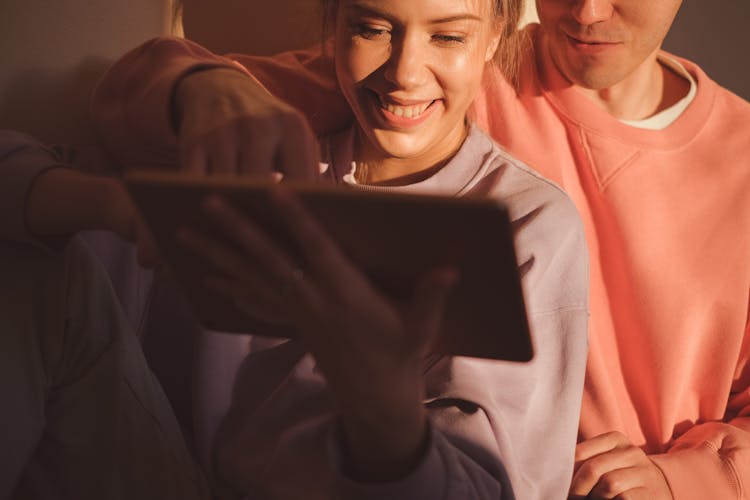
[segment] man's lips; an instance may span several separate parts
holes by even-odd
[[[565,33],[566,38],[571,46],[578,50],[588,52],[597,52],[609,49],[620,45],[620,42],[603,39],[599,39],[583,37],[578,37]]]

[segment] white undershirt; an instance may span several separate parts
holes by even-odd
[[[623,123],[637,128],[653,130],[661,130],[665,128],[675,121],[685,110],[693,100],[697,92],[697,83],[693,77],[685,68],[681,63],[676,60],[660,54],[658,59],[660,63],[673,71],[678,75],[689,81],[690,87],[688,94],[676,103],[668,108],[652,116],[642,120],[619,120]]]

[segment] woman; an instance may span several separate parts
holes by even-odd
[[[321,140],[325,179],[351,187],[403,192],[497,197],[507,203],[517,231],[515,238],[536,352],[535,360],[524,365],[447,356],[426,366],[427,348],[438,327],[443,300],[456,277],[451,269],[437,269],[423,277],[408,307],[396,308],[352,266],[296,199],[279,188],[273,205],[304,260],[297,262],[251,221],[218,198],[206,201],[206,211],[237,245],[230,248],[188,229],[181,237],[212,266],[206,283],[235,301],[272,312],[284,308],[302,339],[278,343],[253,337],[250,352],[238,374],[232,406],[215,440],[213,471],[224,493],[263,498],[565,498],[570,480],[586,354],[587,288],[586,252],[579,220],[571,203],[559,189],[508,155],[467,121],[467,111],[482,81],[483,69],[513,25],[520,7],[515,1],[468,0],[340,0],[329,5],[335,26],[334,44],[337,80],[357,120],[350,128]],[[175,93],[176,120],[182,134],[185,121],[200,114],[211,85],[183,84]],[[220,72],[205,71],[192,82],[210,80]]]
[[[289,220],[290,236],[304,241],[310,271],[300,280],[296,264],[220,200],[208,205],[218,220],[245,250],[232,254],[203,239],[192,243],[217,265],[213,284],[234,299],[274,308],[283,298],[305,341],[273,342],[254,336],[234,387],[235,398],[215,442],[212,475],[226,492],[265,498],[332,498],[564,498],[571,475],[586,344],[586,260],[581,228],[572,205],[560,191],[509,156],[465,120],[468,105],[479,86],[484,65],[512,29],[520,7],[515,1],[467,0],[340,0],[335,9],[337,75],[358,121],[342,133],[320,140],[328,167],[324,178],[358,188],[496,197],[505,201],[516,224],[516,243],[536,355],[530,364],[516,364],[467,358],[443,357],[423,372],[423,351],[437,328],[442,300],[456,276],[448,269],[438,269],[424,277],[406,314],[394,309],[338,251],[294,200],[280,192],[275,208]],[[140,160],[174,165],[174,151],[157,145],[176,141],[163,112],[174,103],[173,121],[193,158],[207,157],[197,135],[204,134],[222,144],[231,143],[232,114],[259,95],[245,91],[250,81],[233,60],[221,58],[181,39],[151,41],[122,60],[110,73],[97,97],[117,97],[110,83],[120,78],[124,92],[138,92],[140,88],[122,75],[126,70],[148,89],[142,97],[155,113],[142,147],[113,148]],[[43,158],[27,191],[25,221],[35,234],[52,234],[84,228],[109,228],[126,238],[147,241],[116,181],[86,178],[63,169],[44,170],[49,164]],[[259,298],[268,288],[247,277],[261,264],[268,282],[292,284],[290,296]],[[230,147],[220,149],[229,156],[212,158],[209,167],[217,169],[247,160]],[[309,166],[314,156],[303,135],[299,158],[280,158],[281,164]],[[218,102],[226,112],[217,114],[206,102]],[[300,141],[300,136],[284,131],[288,141]],[[126,142],[126,136],[109,136],[109,140]],[[243,147],[264,147],[259,140]]]

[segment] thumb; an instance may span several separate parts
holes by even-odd
[[[418,349],[427,349],[435,339],[440,329],[443,317],[443,311],[446,299],[458,278],[458,271],[454,268],[439,268],[426,273],[418,282],[409,308],[405,319],[408,327],[412,334],[412,338]]]

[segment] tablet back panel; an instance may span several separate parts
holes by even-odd
[[[395,301],[409,300],[418,276],[438,266],[452,266],[458,269],[459,278],[447,300],[442,329],[436,348],[440,353],[516,361],[529,361],[533,354],[508,215],[504,205],[496,200],[382,193],[338,187],[288,184],[287,188],[293,190],[351,260],[366,273],[373,283]],[[132,172],[126,176],[127,187],[154,234],[163,255],[181,283],[200,321],[210,329],[294,338],[294,330],[288,325],[268,324],[251,317],[225,299],[206,290],[201,281],[206,268],[174,237],[178,227],[189,224],[216,235],[200,211],[201,201],[210,194],[220,194],[242,209],[294,254],[295,250],[270,209],[269,184],[232,176],[191,177],[184,174],[148,172]]]

